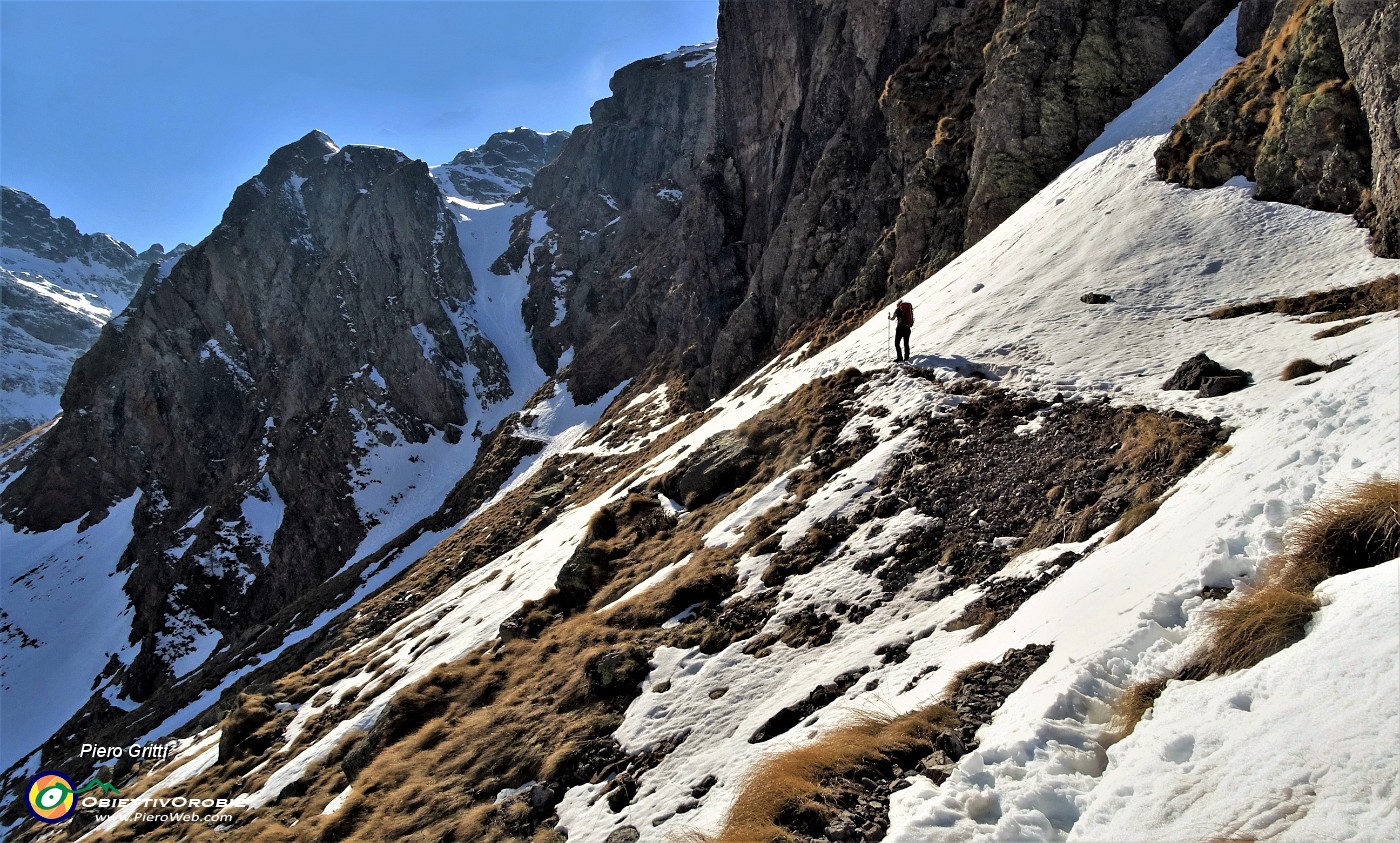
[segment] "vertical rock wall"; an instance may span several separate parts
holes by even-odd
[[[647,242],[613,240],[583,258],[553,257],[552,292],[539,282],[533,317],[543,363],[570,346],[577,351],[569,377],[576,394],[588,399],[647,368],[687,373],[692,401],[704,404],[788,344],[829,335],[920,280],[981,238],[1071,162],[1111,119],[1185,57],[1230,10],[1226,0],[1024,2],[875,0],[858,3],[721,2],[712,141],[701,131],[683,148],[654,147],[686,162],[684,200],[674,220]],[[585,137],[574,138],[551,170],[551,179],[592,180],[598,166]],[[556,220],[564,218],[543,176],[531,198],[560,233]],[[615,280],[584,276],[583,267],[606,266]],[[684,122],[663,108],[657,122],[676,127]],[[615,146],[628,147],[615,133],[633,130],[610,120]],[[566,313],[545,303],[556,295],[569,303]],[[632,121],[642,139],[648,121]],[[606,223],[601,208],[590,225]],[[698,108],[702,98],[681,98]]]
[[[1382,256],[1400,256],[1400,137],[1396,103],[1400,93],[1400,6],[1394,3],[1335,0],[1284,0],[1246,3],[1241,13],[1240,49],[1254,48],[1245,61],[1224,76],[1179,123],[1157,154],[1159,176],[1189,187],[1214,187],[1239,174],[1256,182],[1258,198],[1292,203],[1327,211],[1353,213],[1373,232],[1373,249]]]

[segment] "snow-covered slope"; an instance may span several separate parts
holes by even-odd
[[[58,398],[74,361],[93,344],[99,329],[129,301],[151,263],[173,263],[188,247],[183,245],[167,254],[158,244],[141,253],[105,234],[81,234],[67,218],[53,218],[47,207],[20,191],[7,187],[3,189],[4,223],[0,238],[0,372],[0,440],[7,440],[53,417],[59,412]]]
[[[855,366],[871,375],[856,397],[860,410],[835,441],[851,448],[865,426],[879,435],[873,446],[804,499],[781,476],[756,491],[702,537],[707,547],[731,546],[759,516],[783,514],[773,529],[786,549],[833,516],[860,514],[857,527],[809,569],[787,578],[758,633],[709,653],[703,648],[660,646],[613,736],[627,753],[658,752],[659,761],[635,774],[635,792],[616,806],[601,796],[613,779],[576,785],[557,795],[557,826],[571,841],[660,840],[691,831],[714,832],[762,759],[812,741],[862,713],[893,716],[940,700],[962,670],[1026,645],[1052,645],[1048,659],[1013,690],[942,784],[915,773],[889,797],[888,840],[1059,839],[1203,839],[1215,836],[1393,838],[1400,829],[1393,805],[1400,712],[1393,691],[1400,640],[1394,625],[1396,562],[1333,579],[1318,589],[1323,605],[1302,642],[1250,669],[1225,677],[1173,684],[1132,736],[1116,744],[1109,704],[1129,684],[1181,667],[1199,642],[1203,588],[1235,586],[1280,547],[1282,528],[1310,504],[1357,480],[1396,476],[1400,443],[1400,351],[1393,314],[1384,313],[1342,335],[1314,340],[1318,327],[1274,312],[1218,321],[1200,317],[1223,305],[1355,284],[1400,270],[1400,262],[1375,259],[1350,218],[1253,200],[1248,183],[1190,192],[1154,180],[1152,151],[1185,102],[1233,61],[1223,29],[1175,75],[1133,107],[1088,154],[979,244],[909,294],[917,315],[912,371],[892,368],[883,313],[832,346],[775,360],[688,425],[690,431],[597,497],[566,510],[527,541],[468,573],[343,657],[360,668],[338,675],[297,711],[242,798],[250,822],[360,730],[372,729],[396,697],[432,672],[490,644],[521,602],[545,597],[595,514],[816,380]],[[1152,518],[1113,543],[1065,542],[1018,557],[993,578],[945,593],[945,574],[932,567],[891,590],[869,563],[897,553],[931,518],[911,507],[886,513],[864,507],[869,495],[916,458],[921,426],[966,402],[948,384],[973,370],[989,374],[1000,389],[1075,406],[1148,407],[1223,420],[1231,441],[1173,487]],[[1006,577],[1034,577],[1066,551],[1086,554],[986,630],[949,623]],[[1200,351],[1254,374],[1252,387],[1210,399],[1161,387],[1179,363]],[[500,235],[509,212],[451,196],[469,263],[490,257],[467,243]],[[648,427],[628,436],[557,442],[553,454],[565,461],[641,454],[657,433]],[[849,619],[809,646],[749,646],[804,612]],[[779,711],[854,669],[867,672],[775,737],[751,739]],[[507,278],[499,287],[500,348],[510,361],[529,359],[528,348],[510,342],[521,282]],[[306,796],[310,823],[375,804],[343,782],[337,796]],[[211,729],[166,768],[183,777],[216,770]],[[1051,451],[1071,433],[1054,428],[1054,413],[1038,411],[1012,435]],[[774,549],[740,558],[736,598],[758,595]],[[661,588],[685,565],[683,560],[660,568],[604,608],[611,611]],[[1310,379],[1279,381],[1284,364],[1299,356],[1351,364]],[[625,409],[644,417],[665,388],[633,397]],[[531,781],[503,781],[503,795],[533,793]],[[538,369],[512,363],[512,376],[539,383]],[[1080,301],[1090,291],[1113,298],[1102,306]],[[682,528],[691,514],[668,500]]]

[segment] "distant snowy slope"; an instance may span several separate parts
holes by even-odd
[[[100,327],[127,304],[151,263],[175,261],[188,247],[183,245],[167,254],[158,243],[141,253],[105,234],[82,234],[68,218],[53,218],[48,208],[23,192],[5,186],[3,190],[3,225],[0,229],[0,442],[51,418],[59,411],[58,398],[74,361],[91,346]]]

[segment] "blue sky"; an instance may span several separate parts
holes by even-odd
[[[714,38],[717,0],[672,0],[516,2],[254,2],[0,2],[0,182],[30,193],[85,232],[105,231],[137,247],[200,240],[215,226],[235,187],[258,172],[272,151],[317,127],[338,142],[386,145],[437,165],[492,133],[523,124],[544,131],[586,123],[591,102],[608,94],[607,79],[624,63]]]

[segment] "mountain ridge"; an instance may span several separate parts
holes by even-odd
[[[96,339],[100,326],[124,309],[151,264],[171,263],[191,247],[182,243],[168,253],[158,243],[140,252],[106,234],[83,234],[68,217],[54,217],[48,207],[21,190],[4,186],[0,191],[0,291],[5,315],[0,320],[0,347],[6,352],[0,372],[0,390],[5,406],[0,412],[0,441],[7,441],[52,418],[59,411],[58,398],[73,363]]]

